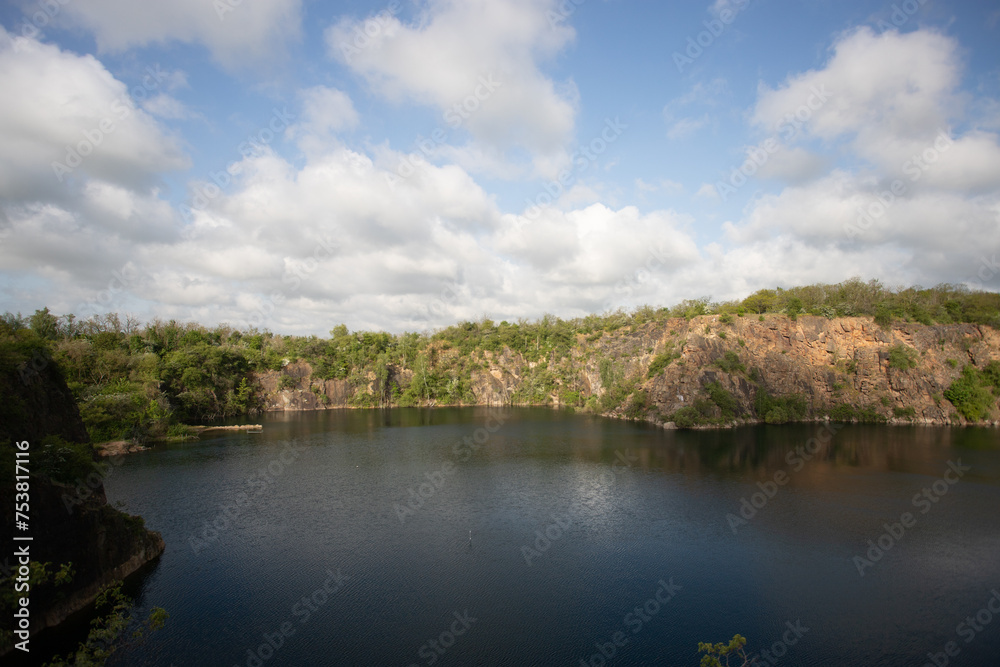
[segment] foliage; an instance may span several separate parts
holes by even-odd
[[[680,353],[675,351],[671,343],[666,351],[655,356],[648,369],[647,374],[647,378],[651,379],[657,376],[675,360],[681,357]]]
[[[729,350],[723,356],[715,360],[714,364],[722,370],[728,373],[745,372],[746,370],[745,366],[741,361],[738,354],[735,351]]]
[[[900,345],[896,345],[889,350],[888,365],[891,368],[896,368],[902,370],[907,370],[917,367],[917,355],[914,349]]]
[[[731,667],[749,667],[751,660],[744,648],[747,642],[743,636],[736,634],[728,644],[720,642],[715,644],[699,642],[698,649],[699,653],[705,653],[700,662],[701,667],[730,667],[730,658],[735,658],[738,662]]]
[[[916,413],[914,408],[909,406],[907,407],[897,407],[899,406],[893,408],[893,413],[894,417],[899,418],[904,418],[913,419]]]
[[[132,602],[121,590],[121,582],[116,582],[104,588],[98,596],[95,605],[95,610],[98,615],[91,623],[92,627],[85,641],[81,643],[74,653],[65,657],[56,657],[44,667],[98,667],[104,665],[111,655],[124,646],[141,642],[148,633],[162,628],[169,616],[163,608],[153,608],[146,619],[137,618]]]
[[[1000,390],[1000,362],[993,361],[981,372],[971,365],[966,365],[963,369],[960,377],[955,380],[944,393],[944,397],[950,401],[961,415],[970,421],[978,421],[988,418],[996,404],[995,394]],[[992,385],[993,391],[989,391]]]
[[[739,409],[739,405],[733,394],[724,388],[719,381],[708,383],[705,387],[711,401],[720,409],[723,420],[730,420],[737,416]]]
[[[805,397],[795,394],[779,397],[774,397],[765,388],[759,388],[754,399],[754,410],[758,417],[769,424],[782,424],[791,421],[799,421],[806,418],[808,414],[808,405]]]
[[[51,435],[45,437],[41,443],[41,447],[35,450],[32,457],[32,472],[62,483],[76,484],[85,479],[96,470],[93,447],[90,443],[75,443],[66,441],[58,436]]]
[[[870,406],[860,407],[856,407],[846,403],[839,404],[830,409],[829,415],[833,421],[846,422],[877,423],[887,422],[887,417]]]

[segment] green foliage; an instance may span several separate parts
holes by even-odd
[[[734,320],[733,315],[729,313],[725,313],[719,316],[719,322],[723,324],[732,324]]]
[[[634,420],[640,420],[645,419],[650,409],[648,402],[648,396],[644,390],[639,390],[634,392],[624,410],[624,414],[626,418]]]
[[[946,362],[951,368],[955,368],[958,366],[958,362],[956,359],[950,358],[946,360]]]
[[[715,644],[699,642],[698,649],[699,653],[706,653],[701,657],[700,667],[730,667],[730,658],[736,658],[737,664],[732,667],[749,667],[751,660],[744,649],[747,639],[737,633],[728,644],[720,642]]]
[[[57,436],[51,435],[45,437],[41,443],[41,447],[35,450],[32,457],[32,473],[43,476],[58,482],[70,484],[78,484],[96,470],[93,447],[88,443],[78,443],[68,442]]]
[[[889,350],[888,365],[891,368],[896,368],[902,370],[907,370],[917,367],[917,355],[914,349],[900,345],[896,345]]]
[[[73,654],[62,657],[57,657],[46,663],[44,667],[99,667],[105,664],[116,651],[126,646],[139,643],[145,639],[148,633],[162,628],[169,616],[163,608],[157,607],[153,608],[145,619],[137,618],[132,602],[121,590],[121,582],[117,582],[104,588],[98,596],[95,605],[95,610],[98,615],[91,623],[91,629],[85,641],[81,643]]]
[[[829,416],[833,421],[846,422],[875,423],[882,423],[887,421],[887,417],[870,406],[861,407],[859,408],[846,403],[839,404],[830,409]]]
[[[970,421],[978,421],[988,418],[996,404],[995,391],[1000,388],[1000,370],[998,362],[994,361],[983,371],[979,371],[973,365],[965,365],[959,378],[954,381],[944,393],[944,397],[950,401],[961,415]],[[990,386],[994,387],[994,391],[990,391]]]
[[[647,378],[653,378],[657,376],[676,359],[680,358],[680,353],[675,351],[671,343],[666,351],[655,356],[648,369],[647,374]]]
[[[730,350],[731,351],[726,351],[723,357],[715,360],[714,364],[722,370],[728,373],[746,372],[745,365],[741,362],[738,354],[734,351]]]
[[[705,387],[711,401],[720,409],[723,420],[731,420],[737,416],[739,409],[739,405],[734,395],[723,387],[719,381],[708,383]]]
[[[912,407],[893,407],[893,413],[894,417],[899,418],[904,418],[911,419],[915,418],[915,409]]]
[[[282,375],[278,383],[278,390],[291,390],[297,388],[297,383],[295,379],[290,376],[286,375]]]
[[[754,410],[758,417],[769,424],[780,424],[805,419],[808,414],[808,405],[806,400],[802,395],[792,394],[781,397],[774,397],[765,388],[759,388],[754,398]]]

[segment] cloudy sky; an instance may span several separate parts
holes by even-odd
[[[706,0],[702,3],[611,0],[175,0],[166,3],[125,0],[6,0],[0,14],[0,310],[29,313],[42,306],[83,317],[105,311],[321,336],[342,321],[352,329],[427,330],[464,319],[579,315],[642,304],[670,305],[686,298],[736,299],[760,288],[864,277],[894,285],[960,283],[1000,290],[1000,8],[994,0]]]

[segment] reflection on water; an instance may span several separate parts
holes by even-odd
[[[165,446],[131,457],[107,486],[111,501],[121,500],[164,534],[169,549],[143,583],[142,602],[167,607],[171,621],[146,646],[122,653],[116,665],[252,665],[265,637],[293,625],[265,665],[431,665],[509,665],[584,665],[620,629],[630,641],[615,648],[614,665],[697,665],[696,643],[744,634],[756,650],[772,646],[797,620],[809,628],[782,663],[820,665],[917,665],[954,638],[957,623],[980,608],[1000,582],[1000,457],[995,429],[805,425],[677,432],[558,411],[472,409],[340,411],[267,415],[263,434],[209,434],[198,442]],[[852,560],[907,510],[917,522],[861,577]],[[924,514],[914,507],[913,497],[959,459],[972,469]],[[1000,651],[1000,626],[965,645],[953,664],[991,664]],[[258,489],[202,551],[190,543],[251,485]],[[680,589],[635,632],[635,612],[670,578]],[[774,492],[735,531],[727,518],[764,487]],[[338,572],[346,581],[303,619],[301,604]],[[446,634],[457,616],[476,618],[453,636]],[[299,453],[292,462],[273,465],[290,443]],[[258,477],[272,465],[269,483]]]

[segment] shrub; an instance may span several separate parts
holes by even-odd
[[[747,371],[744,365],[740,360],[739,355],[734,351],[729,350],[725,353],[723,357],[715,360],[714,364],[722,370],[728,373],[743,372]]]
[[[676,359],[680,357],[680,354],[674,351],[671,346],[666,352],[656,355],[650,365],[647,372],[647,378],[652,378],[658,375]]]
[[[754,410],[759,418],[770,424],[778,424],[805,419],[808,413],[808,405],[805,397],[797,394],[792,394],[782,397],[773,397],[765,389],[759,388],[755,396],[754,403]]]
[[[717,381],[709,384],[705,387],[711,400],[721,411],[723,419],[731,419],[735,417],[739,408],[738,402],[731,392],[722,387],[721,383]]]
[[[734,320],[733,316],[729,313],[723,313],[719,318],[719,322],[723,324],[731,324]]]
[[[648,397],[644,390],[639,390],[634,393],[624,411],[625,416],[629,419],[636,420],[640,420],[645,418],[649,410]]]
[[[915,351],[911,348],[900,345],[896,345],[889,350],[888,367],[903,370],[907,370],[917,367],[917,360]]]
[[[915,416],[915,409],[912,407],[894,407],[893,410],[894,417],[899,418],[904,418],[913,419]]]
[[[830,418],[835,421],[842,421],[846,422],[853,421],[857,418],[857,412],[854,407],[848,404],[840,404],[830,409],[829,414]]]
[[[966,365],[963,369],[960,377],[954,381],[944,393],[944,397],[950,401],[961,415],[970,421],[978,421],[988,417],[995,403],[995,398],[987,387],[987,380],[982,377],[982,373],[970,365]],[[989,366],[991,374],[995,369]]]

